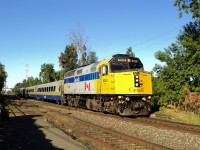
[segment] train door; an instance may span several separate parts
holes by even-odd
[[[102,65],[104,66],[101,66],[98,68],[99,72],[98,88],[98,93],[101,94],[106,94],[107,93],[109,89],[108,78],[108,66],[106,65]]]
[[[101,67],[98,68],[99,75],[99,79],[97,81],[97,93],[100,94],[101,94]]]

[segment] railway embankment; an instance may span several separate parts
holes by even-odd
[[[150,122],[145,122],[144,120],[135,118],[122,118],[118,116],[92,111],[82,109],[78,109],[71,107],[63,106],[52,103],[30,100],[17,100],[15,105],[16,107],[11,107],[10,112],[11,116],[15,114],[18,119],[17,115],[21,114],[24,118],[32,116],[29,121],[30,124],[26,124],[26,126],[33,126],[35,129],[35,119],[42,115],[42,120],[48,121],[49,125],[43,127],[37,126],[36,130],[31,129],[30,133],[39,133],[40,137],[38,137],[41,141],[45,139],[45,136],[39,132],[41,128],[51,128],[55,127],[61,129],[64,133],[69,135],[73,139],[75,139],[85,145],[90,149],[95,149],[99,150],[104,149],[147,149],[187,149],[200,150],[200,128],[198,125],[193,131],[192,127],[189,131],[187,128],[183,129],[177,129],[184,127],[180,124],[175,125],[173,126],[169,126],[170,122],[166,127],[162,120],[157,121],[162,123],[158,123],[150,119],[146,119]],[[33,136],[27,134],[26,138],[27,142],[31,144],[28,139]],[[48,145],[52,146],[51,141],[47,141]],[[13,120],[14,121],[12,124],[18,120]],[[22,134],[25,131],[21,130]],[[24,116],[23,112],[26,112]],[[20,120],[23,122],[26,120]],[[12,117],[12,119],[16,117]]]
[[[191,134],[191,133],[174,129],[164,128],[166,127],[161,127],[156,124],[143,124],[139,122],[135,121],[133,122],[128,119],[129,120],[114,117],[110,117],[110,115],[97,115],[90,111],[86,112],[85,111],[81,112],[77,111],[67,110],[60,109],[59,111],[65,114],[69,114],[71,116],[85,121],[111,130],[119,133],[133,137],[137,137],[139,139],[147,141],[151,141],[153,143],[167,147],[171,149],[183,149],[183,150],[187,149],[191,149],[196,150],[200,149],[200,135]]]

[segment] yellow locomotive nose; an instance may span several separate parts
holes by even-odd
[[[147,73],[148,72],[138,71],[130,72],[132,71],[129,72],[115,73],[115,85],[116,93],[121,94],[147,94],[151,95],[152,93],[152,85],[151,81],[152,79],[151,74]]]

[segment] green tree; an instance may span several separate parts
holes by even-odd
[[[184,30],[183,31],[178,38],[178,39],[181,43],[185,49],[185,60],[187,63],[187,70],[185,70],[186,74],[187,74],[189,79],[190,79],[189,86],[188,85],[190,91],[200,91],[200,87],[199,83],[200,79],[199,80],[200,64],[199,58],[200,54],[200,43],[199,45],[200,37],[200,1],[198,0],[175,0],[175,1],[174,5],[178,7],[179,9],[179,14],[181,18],[184,11],[187,14],[191,13],[194,20],[194,22],[191,22],[184,26],[183,28]]]
[[[72,43],[71,45],[67,45],[63,54],[62,52],[59,57],[59,64],[62,69],[62,75],[65,71],[66,72],[70,70],[74,70],[73,69],[77,68],[78,64],[77,63],[78,59],[77,50],[76,52],[76,48]]]
[[[98,57],[96,56],[96,52],[94,51],[90,51],[88,56],[87,57],[87,64],[97,63],[96,62],[98,61]]]
[[[198,0],[176,0],[174,5],[179,7],[179,14],[181,18],[183,12],[187,13],[185,14],[191,13],[193,18],[195,21],[187,24],[183,27],[183,31],[179,34],[177,38],[177,42],[172,44],[166,49],[164,49],[164,52],[159,51],[155,53],[155,57],[159,60],[165,64],[161,65],[156,64],[152,72],[157,76],[153,78],[153,86],[154,98],[158,98],[160,102],[164,105],[171,104],[176,104],[181,102],[185,100],[186,94],[190,91],[200,91],[200,43],[199,45],[200,37],[200,28],[199,21],[200,9],[199,4],[200,4]]]
[[[178,39],[184,47],[185,57],[184,59],[186,64],[185,71],[185,76],[186,74],[189,81],[188,83],[189,85],[190,91],[199,91],[200,93],[200,27],[195,21],[194,23],[190,23],[185,26],[184,27],[184,32],[182,32],[178,38]]]
[[[132,47],[129,47],[126,52],[126,54],[130,56],[131,57],[135,57],[135,53],[132,51]]]
[[[27,81],[25,78],[23,81],[16,84],[12,91],[15,92],[20,88],[24,88],[36,85],[42,84],[42,82],[39,78],[35,77],[37,78],[29,77],[28,77]]]
[[[0,91],[1,93],[3,86],[4,88],[4,84],[6,80],[7,76],[7,74],[5,70],[5,66],[4,65],[0,63]]]
[[[40,84],[42,83],[42,81],[36,77],[37,78],[32,77],[28,77],[28,79],[27,80],[23,80],[23,87],[28,87]]]
[[[40,80],[37,76],[34,80],[33,85],[37,85],[42,84],[42,80]]]
[[[184,55],[182,46],[178,43],[174,44],[173,44],[167,48],[164,52],[159,51],[155,53],[155,57],[166,64],[162,66],[157,64],[156,64],[153,70],[153,71],[156,75],[156,78],[154,78],[153,87],[154,96],[155,95],[160,98],[160,101],[165,105],[172,103],[178,102],[183,96],[183,88],[187,80],[184,75],[185,64],[184,59]]]
[[[41,70],[39,74],[39,76],[43,82],[44,83],[53,82],[54,80],[54,74],[55,70],[54,69],[54,65],[52,64],[45,64],[45,63],[41,65]]]
[[[175,1],[174,5],[178,7],[179,11],[179,16],[182,17],[183,12],[187,13],[185,14],[192,13],[192,16],[199,25],[200,21],[200,1],[198,0],[175,0]]]
[[[58,71],[54,72],[54,76],[53,74],[55,81],[63,80],[64,78],[64,73],[62,73],[62,69],[61,71]]]

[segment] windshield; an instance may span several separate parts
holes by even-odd
[[[111,71],[114,71],[125,70],[129,69],[129,67],[128,63],[123,63],[113,62],[115,63],[110,63],[110,67]]]
[[[137,58],[124,58],[126,59],[122,58],[124,59],[119,58],[115,58],[111,60],[110,63],[110,68],[111,72],[125,71],[138,69],[143,70],[143,65],[139,59]]]

